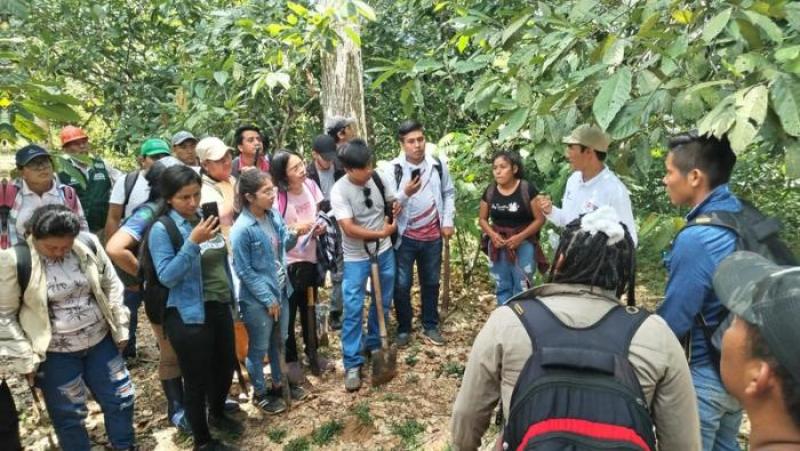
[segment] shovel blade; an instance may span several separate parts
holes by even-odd
[[[383,348],[373,351],[371,355],[372,369],[371,382],[373,386],[377,386],[385,384],[392,380],[397,374],[397,351],[394,347],[387,349],[383,349]]]

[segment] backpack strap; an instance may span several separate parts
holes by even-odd
[[[530,204],[531,200],[529,190],[529,185],[527,181],[521,178],[519,187],[524,209],[529,215],[533,216],[533,212],[531,210]]]
[[[123,215],[124,217],[124,212],[129,202],[131,195],[133,189],[137,181],[140,173],[137,169],[126,174],[124,181],[124,201],[122,205]]]
[[[565,325],[555,315],[538,297],[530,299],[515,299],[506,304],[518,316],[530,338],[534,351],[542,354],[542,366],[566,366],[596,370],[614,375],[614,354],[627,358],[631,340],[649,313],[636,307],[615,306],[598,321],[586,328],[577,328]]]
[[[13,246],[16,257],[17,283],[20,288],[20,293],[24,294],[29,284],[32,270],[32,259],[30,249],[26,240],[20,240]],[[76,238],[89,248],[94,255],[97,255],[97,247],[93,239],[87,233],[79,233]]]
[[[282,218],[285,218],[285,214],[286,212],[288,200],[288,196],[287,192],[279,189],[277,197],[278,197],[278,206],[279,212]]]
[[[159,222],[164,226],[174,250],[176,254],[183,245],[183,237],[174,220],[168,215],[163,215],[158,218],[157,222]]]
[[[394,166],[394,176],[396,183],[396,189],[400,190],[399,189],[402,178],[403,173],[401,165],[396,163],[396,164],[392,165]]]
[[[436,156],[431,156],[435,161],[434,168],[437,172],[439,176],[441,189],[444,190],[443,177],[443,167],[440,158]],[[395,188],[399,190],[400,185],[402,178],[402,166],[399,164],[394,164],[394,176],[397,188]]]

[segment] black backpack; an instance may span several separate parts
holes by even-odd
[[[122,205],[122,213],[123,217],[126,208],[129,202],[132,192],[133,188],[137,181],[140,174],[140,170],[135,170],[126,174],[124,181],[124,201]]]
[[[138,258],[139,264],[139,272],[138,276],[141,283],[141,288],[145,306],[145,313],[151,322],[158,325],[162,324],[170,289],[161,284],[158,278],[156,269],[151,256],[148,243],[152,229],[151,225],[140,245]],[[183,244],[183,237],[174,220],[167,215],[162,215],[154,222],[160,222],[165,228],[175,253],[179,251]]]
[[[586,328],[575,328],[564,325],[538,298],[512,300],[506,305],[516,313],[528,333],[532,343],[533,353],[523,367],[513,391],[508,418],[503,435],[505,449],[542,451],[615,449],[620,450],[656,450],[656,443],[653,423],[637,377],[628,359],[628,352],[632,338],[649,313],[634,307],[615,306],[596,323]]]
[[[31,272],[31,253],[27,241],[21,240],[14,245],[14,249],[16,256],[16,261],[17,279],[21,294],[23,296],[30,282]],[[85,232],[80,232],[76,238],[89,248],[94,255],[97,255],[97,248],[93,239]],[[100,272],[104,272],[104,268],[100,267]]]
[[[782,229],[782,224],[778,219],[766,216],[750,203],[741,199],[742,207],[741,212],[713,211],[698,215],[686,224],[679,233],[687,228],[701,225],[722,227],[735,233],[737,237],[736,244],[736,251],[743,250],[754,252],[766,258],[779,265],[790,266],[798,266],[799,262],[789,247],[779,236]],[[726,310],[722,319],[716,328],[712,328],[707,322],[701,311],[694,320],[701,326],[712,355],[712,362],[719,372],[719,367],[722,337],[734,318]],[[691,336],[686,336],[684,346],[689,357],[691,346]]]

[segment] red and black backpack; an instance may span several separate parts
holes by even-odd
[[[635,307],[615,306],[595,324],[585,328],[573,328],[562,323],[538,298],[512,300],[506,305],[517,314],[531,339],[533,353],[522,369],[512,395],[508,420],[504,432],[504,449],[546,451],[565,450],[576,451],[605,449],[651,451],[656,449],[654,426],[641,388],[632,366],[628,360],[628,351],[632,337],[649,314]]]

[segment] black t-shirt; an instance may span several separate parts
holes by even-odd
[[[515,227],[526,226],[534,220],[530,205],[524,206],[523,198],[521,193],[522,181],[512,194],[507,196],[502,194],[493,182],[484,192],[482,200],[489,204],[489,216],[492,224],[503,227]],[[528,193],[531,200],[538,194],[538,190],[533,183],[528,182]],[[494,186],[494,192],[492,200],[488,198],[490,186]]]

